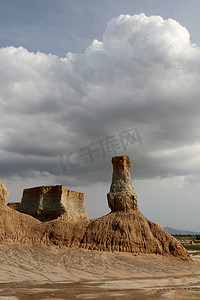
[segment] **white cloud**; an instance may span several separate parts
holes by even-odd
[[[105,33],[101,41],[94,40],[84,53],[80,54],[69,53],[63,58],[42,53],[31,53],[22,47],[17,48],[9,47],[0,49],[0,109],[3,116],[0,120],[1,130],[1,154],[0,162],[1,177],[6,177],[18,175],[23,177],[46,172],[57,182],[63,177],[57,159],[60,154],[72,151],[80,153],[80,149],[93,142],[99,148],[99,141],[108,136],[114,135],[137,126],[143,142],[142,146],[134,144],[129,146],[125,152],[120,144],[116,154],[129,154],[134,160],[134,171],[137,178],[180,176],[192,179],[194,174],[200,174],[199,155],[199,141],[200,125],[199,116],[200,104],[199,100],[200,90],[200,48],[190,42],[190,36],[187,30],[174,20],[164,20],[158,16],[148,17],[141,14],[132,16],[128,15],[121,15],[108,23]],[[70,169],[63,180],[82,185],[92,182],[102,182],[110,180],[111,165],[107,163],[115,153],[106,153],[106,159],[102,158],[100,148],[98,153],[94,153],[95,160],[93,164],[85,158],[78,157],[81,163],[79,168]]]

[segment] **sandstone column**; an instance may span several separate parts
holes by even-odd
[[[127,156],[116,156],[112,158],[113,169],[112,184],[111,183],[110,191],[107,195],[108,200],[108,204],[112,212],[119,211],[126,211],[124,212],[133,211],[138,211],[137,197],[131,182],[131,179],[129,170],[131,163],[130,158]]]

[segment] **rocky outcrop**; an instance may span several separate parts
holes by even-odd
[[[137,253],[149,253],[165,255],[171,255],[186,260],[190,260],[188,253],[182,245],[173,237],[158,225],[153,223],[144,217],[138,209],[137,199],[136,194],[132,185],[129,170],[131,163],[128,156],[117,156],[112,158],[113,170],[112,183],[110,188],[110,192],[107,194],[109,207],[111,208],[111,213],[98,219],[91,221],[87,228],[80,246],[86,249],[108,251],[119,251]]]
[[[110,192],[107,195],[108,200],[108,204],[112,212],[121,211],[127,212],[134,211],[138,211],[138,208],[137,197],[131,182],[131,179],[129,169],[131,165],[130,157],[126,156],[117,156],[112,158],[113,170],[112,183],[110,188]]]
[[[144,253],[166,255],[173,255],[174,257],[178,257],[184,260],[189,260],[189,256],[187,252],[180,242],[165,231],[161,227],[145,218],[141,213],[134,211],[130,212],[114,212],[93,221],[92,219],[86,231],[81,246],[86,249],[105,251],[115,251],[137,253]]]
[[[6,204],[6,202],[8,198],[9,194],[8,190],[5,186],[5,183],[2,181],[0,181],[0,206],[5,206]]]
[[[63,214],[71,221],[75,221],[86,220],[88,219],[84,201],[84,193],[75,192],[73,191],[67,190],[65,186],[61,185],[55,186],[43,186],[26,189],[24,190],[22,199],[21,203],[17,209],[20,212],[28,214],[42,221],[47,221],[52,220],[57,218]]]
[[[76,247],[93,250],[106,251],[116,251],[136,253],[146,253],[157,254],[174,257],[187,261],[191,260],[185,248],[173,237],[158,225],[153,223],[144,217],[138,209],[136,195],[131,183],[129,170],[130,164],[130,160],[127,156],[117,157],[112,158],[113,168],[113,176],[110,191],[108,194],[108,202],[111,209],[111,213],[98,219],[88,220],[85,209],[84,200],[84,194],[68,191],[62,186],[39,187],[25,190],[20,208],[38,218],[18,212],[4,205],[0,206],[0,243],[16,243],[32,245],[55,245],[61,247]],[[49,222],[40,222],[38,219],[48,218],[49,216],[58,218]]]
[[[7,204],[8,207],[13,209],[16,210],[19,208],[20,204],[20,202],[11,202]]]

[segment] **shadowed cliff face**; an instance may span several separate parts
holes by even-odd
[[[123,211],[127,212],[134,211],[138,211],[137,197],[131,182],[131,179],[129,169],[131,165],[130,157],[126,156],[117,156],[112,158],[113,170],[112,183],[110,189],[110,191],[107,195],[108,200],[108,204],[112,212],[119,211]]]

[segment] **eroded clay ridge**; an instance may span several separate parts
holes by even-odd
[[[63,185],[55,186],[40,187],[24,190],[23,196],[21,204],[10,204],[10,207],[5,205],[9,194],[4,183],[0,181],[0,243],[17,243],[29,245],[38,245],[66,247],[78,247],[92,250],[109,251],[119,251],[135,253],[148,253],[172,256],[185,260],[190,260],[188,253],[182,245],[173,237],[158,225],[153,223],[144,217],[138,209],[137,198],[133,187],[131,181],[129,170],[131,163],[129,157],[125,156],[117,156],[112,159],[113,169],[112,183],[108,195],[108,202],[111,212],[107,215],[97,219],[92,220],[88,220],[84,200],[84,194],[68,191]],[[23,213],[18,211],[23,209]]]

